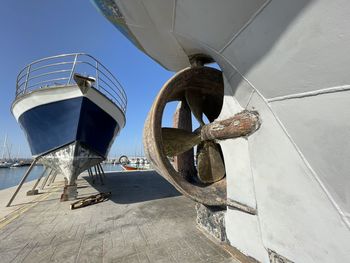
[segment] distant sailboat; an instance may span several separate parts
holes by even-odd
[[[4,139],[3,147],[2,156],[0,164],[0,168],[10,168],[13,163],[11,161],[11,152],[12,146],[11,144],[9,148],[8,141],[8,137],[7,132]]]

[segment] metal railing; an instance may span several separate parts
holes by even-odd
[[[87,77],[91,77],[95,79],[94,88],[103,94],[120,108],[125,115],[127,104],[127,99],[126,94],[122,86],[109,70],[93,57],[84,53],[75,53],[71,54],[66,54],[49,57],[34,61],[22,69],[18,75],[16,86],[16,98],[35,90],[49,87],[71,85],[75,84],[73,77],[75,72]]]

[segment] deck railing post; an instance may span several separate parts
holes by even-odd
[[[25,86],[24,87],[23,94],[27,93],[26,92],[26,91],[28,84],[29,78],[31,67],[31,63],[28,67],[26,75]]]
[[[70,76],[68,80],[67,85],[71,82],[74,72],[77,60],[78,54],[76,54],[74,60],[71,71]]]
[[[99,90],[100,90],[99,87],[99,69],[98,64],[99,64],[96,60],[96,89]]]

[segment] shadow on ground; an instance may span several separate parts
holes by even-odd
[[[106,192],[111,191],[112,193],[110,200],[116,203],[123,204],[129,204],[171,197],[180,196],[181,194],[169,183],[155,171],[137,171],[133,172],[106,172],[106,176],[104,179],[104,185],[101,185],[99,180],[96,180],[95,184],[92,184],[92,180],[87,175],[82,177],[94,188],[99,192]]]

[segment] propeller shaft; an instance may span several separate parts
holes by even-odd
[[[240,137],[248,135],[256,131],[260,126],[260,120],[258,112],[245,110],[225,120],[213,122],[202,127],[201,132],[201,141],[214,140],[223,140],[227,139]]]

